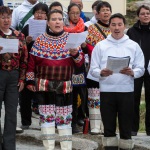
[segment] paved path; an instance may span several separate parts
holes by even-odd
[[[17,143],[17,147],[16,150],[44,150],[44,148],[41,139],[41,135],[39,123],[39,115],[32,113],[32,124],[29,129],[24,131],[24,133],[18,134],[16,136]],[[73,137],[73,150],[102,150],[102,145],[101,141],[102,135],[97,135],[99,136],[87,134],[85,135],[81,133],[79,134],[74,134]],[[150,136],[148,136],[144,133],[138,133],[138,135],[134,137],[133,136],[134,143],[135,141],[135,146],[134,150],[150,150]],[[17,113],[17,124],[19,128],[21,125],[21,119],[19,111]],[[57,135],[57,139],[55,144],[56,146],[55,150],[60,150],[60,146],[58,138],[58,133]],[[2,126],[3,128],[4,120],[4,105],[1,111],[2,111],[2,119],[1,117]],[[56,132],[57,134],[57,131]]]

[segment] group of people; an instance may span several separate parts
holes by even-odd
[[[83,120],[85,117],[90,119],[90,134],[104,134],[102,141],[105,150],[130,150],[134,148],[134,144],[131,137],[137,135],[139,127],[139,109],[142,85],[144,81],[145,90],[146,110],[146,133],[150,136],[150,112],[149,108],[150,102],[149,94],[148,90],[150,85],[149,80],[150,76],[148,70],[149,62],[150,58],[148,50],[150,11],[149,7],[143,5],[138,8],[137,12],[138,22],[124,34],[126,27],[126,21],[123,15],[119,13],[111,15],[112,11],[111,5],[105,1],[98,0],[93,3],[92,8],[94,15],[91,20],[87,21],[87,18],[82,11],[83,7],[82,0],[71,0],[68,9],[66,17],[64,17],[62,4],[59,2],[54,2],[48,7],[46,4],[40,3],[36,0],[25,0],[20,6],[14,9],[12,13],[9,7],[4,6],[0,6],[0,37],[6,39],[18,39],[19,43],[17,53],[12,53],[8,52],[0,54],[0,102],[4,100],[5,108],[5,125],[3,135],[0,139],[0,150],[16,150],[15,142],[16,124],[17,120],[16,115],[17,112],[18,98],[20,99],[22,129],[28,129],[31,124],[31,103],[32,99],[37,100],[40,117],[40,122],[43,144],[46,150],[55,150],[55,128],[57,128],[59,136],[61,148],[63,150],[72,150],[72,133],[78,133],[77,123],[83,124]],[[106,68],[107,60],[109,56],[116,57],[130,57],[129,66],[116,73]],[[33,37],[29,33],[29,19],[42,20],[47,20],[46,32],[42,34],[33,41]],[[86,41],[76,48],[64,49],[70,33],[81,33],[88,30]],[[118,138],[116,132],[117,116],[118,118],[120,137]],[[88,55],[88,72],[86,72],[85,59],[85,55]],[[78,97],[79,95],[81,100],[81,105],[77,107]],[[0,44],[0,51],[3,52],[3,48]]]

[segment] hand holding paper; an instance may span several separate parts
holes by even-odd
[[[78,51],[77,48],[72,48],[74,49],[69,49],[70,54],[74,56],[75,55],[76,55]]]
[[[118,73],[121,73],[127,75],[129,75],[134,76],[134,72],[133,71],[131,68],[127,67],[128,68],[125,68]]]
[[[130,57],[129,56],[125,57],[116,57],[108,56],[107,63],[107,64],[106,68],[112,71],[114,72],[112,73],[118,73],[125,68],[129,68],[128,67],[130,61]],[[124,71],[123,72],[124,74]]]
[[[101,76],[103,77],[106,77],[113,74],[113,71],[109,70],[105,68],[105,70],[104,68],[101,72]]]

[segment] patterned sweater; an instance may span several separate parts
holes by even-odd
[[[45,33],[38,37],[35,42],[30,52],[30,57],[28,65],[28,69],[26,75],[27,85],[35,85],[35,81],[34,83],[35,78],[44,79],[54,81],[66,81],[71,80],[71,76],[74,69],[74,65],[78,66],[79,68],[84,62],[84,55],[79,46],[78,51],[78,53],[74,56],[71,55],[68,49],[63,49],[67,41],[68,37],[68,33],[66,32],[61,32],[60,35],[55,36],[57,35],[49,34]]]
[[[0,69],[6,70],[8,71],[18,69],[20,73],[20,76],[19,81],[23,82],[25,79],[25,74],[27,67],[27,63],[28,55],[25,39],[23,34],[16,30],[9,29],[11,30],[12,30],[12,31],[11,35],[5,35],[1,30],[0,33],[0,38],[13,39],[19,39],[18,53],[6,53],[0,54]]]
[[[89,32],[87,36],[86,41],[88,49],[88,54],[91,59],[91,56],[93,49],[97,43],[105,39],[105,38],[102,34],[97,28],[94,24],[92,25],[90,25],[88,29],[88,33]],[[103,23],[99,20],[97,24],[106,36],[108,36],[111,32],[108,25]]]

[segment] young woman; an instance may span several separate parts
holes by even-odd
[[[97,23],[89,26],[88,31],[89,32],[87,36],[86,43],[84,43],[80,46],[82,46],[82,49],[87,49],[89,57],[89,60],[91,60],[91,57],[93,49],[97,43],[103,40],[111,33],[108,25],[111,14],[111,5],[107,2],[103,1],[99,3],[98,4],[96,10],[100,19]],[[101,132],[103,132],[103,125],[101,120],[100,107],[100,96],[99,83],[99,79],[93,77],[90,73],[90,71],[89,70],[87,77],[88,96],[89,117],[90,120],[91,134],[98,134]]]
[[[85,118],[87,103],[87,91],[86,84],[84,83],[80,83],[79,85],[73,86],[73,110],[72,117],[73,115],[72,126],[72,131],[73,133],[77,133],[80,132],[77,127],[76,125],[77,123],[82,126],[84,124],[83,119]],[[81,11],[81,10],[78,4],[73,3],[68,6],[68,16],[64,22],[64,30],[70,33],[80,33],[86,30],[88,28],[86,27],[85,27],[83,19],[80,17]],[[79,68],[75,68],[75,73],[78,74],[83,75],[85,79],[86,76],[85,71],[85,66],[84,64]],[[79,108],[77,108],[77,104],[78,94],[80,95],[81,100],[81,104]]]
[[[72,130],[71,125],[72,115],[71,117],[72,109],[72,96],[71,77],[74,66],[75,65],[80,67],[83,63],[84,57],[82,52],[80,48],[69,49],[63,49],[67,41],[68,37],[68,33],[63,31],[63,15],[62,11],[58,10],[53,10],[48,13],[47,29],[46,33],[43,34],[36,39],[30,52],[30,59],[28,65],[28,69],[26,75],[27,85],[28,89],[36,93],[39,105],[40,121],[43,140],[43,143],[46,149],[54,150],[55,140],[55,123],[59,132],[61,148],[62,149],[72,150]]]
[[[21,103],[20,102],[21,110],[21,121],[22,125],[21,128],[24,129],[28,129],[31,124],[31,116],[32,112],[31,107],[31,102],[33,99],[33,105],[35,114],[36,113],[38,113],[38,105],[35,94],[34,93],[30,91],[25,87],[23,91],[20,93],[20,97]],[[38,4],[34,6],[33,11],[34,19],[37,20],[45,20],[47,19],[48,7],[47,5],[42,3],[38,3]],[[29,35],[29,25],[26,25],[22,30],[21,32],[25,35],[26,39],[27,46],[28,52],[28,53],[30,52],[34,42],[32,39],[32,36]]]

